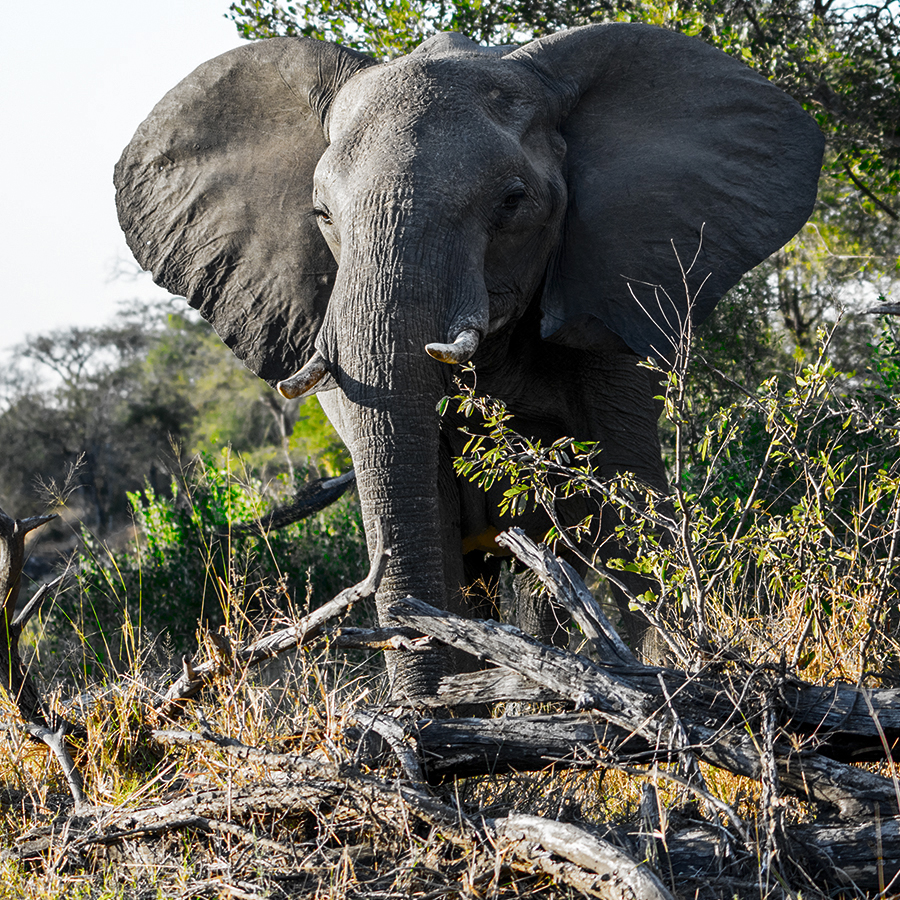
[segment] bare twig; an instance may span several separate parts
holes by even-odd
[[[379,528],[369,573],[364,581],[341,592],[338,596],[312,612],[293,625],[268,635],[243,648],[233,652],[233,660],[249,666],[255,665],[308,642],[318,636],[327,621],[346,612],[354,603],[374,595],[385,570],[391,551],[383,547],[383,539]],[[164,718],[177,717],[182,710],[184,701],[196,695],[215,675],[220,669],[220,659],[215,659],[194,666],[187,659],[183,674],[169,688],[157,706],[157,712]]]

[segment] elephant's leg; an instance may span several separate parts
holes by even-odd
[[[465,614],[461,590],[464,581],[457,497],[449,457],[435,446],[434,475],[427,484],[420,484],[422,463],[416,458],[390,466],[372,457],[390,446],[390,442],[363,418],[367,414],[349,401],[341,390],[333,390],[319,394],[319,400],[330,421],[350,449],[356,468],[367,538],[371,555],[377,519],[387,548],[393,552],[376,598],[381,625],[395,624],[390,612],[393,603],[409,595],[457,613]],[[384,655],[392,693],[398,699],[415,699],[434,694],[442,677],[456,671],[468,662],[465,656],[436,643],[423,651],[388,650]],[[433,537],[423,549],[417,546],[419,534]],[[380,477],[359,478],[366,468]]]
[[[660,495],[668,494],[668,483],[662,459],[657,422],[662,409],[661,401],[654,399],[664,391],[657,375],[640,365],[638,357],[625,350],[612,350],[594,358],[592,369],[595,388],[586,392],[585,401],[590,407],[597,432],[596,439],[602,447],[595,473],[603,480],[629,472]],[[642,613],[632,610],[629,596],[639,596],[658,586],[638,573],[615,571],[616,578],[626,590],[611,586],[628,643],[649,661],[658,660],[659,639]],[[623,522],[623,514],[604,502],[601,506],[600,525],[596,538],[597,555],[604,564],[612,559],[630,559],[634,552],[619,540],[615,531]],[[668,540],[668,534],[659,534],[658,540]]]

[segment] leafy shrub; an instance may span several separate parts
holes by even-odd
[[[171,654],[193,649],[198,622],[211,629],[225,623],[227,617],[240,616],[245,622],[228,624],[254,627],[289,608],[320,605],[343,588],[363,578],[368,564],[358,503],[354,495],[345,496],[331,506],[309,518],[262,536],[234,526],[256,520],[271,508],[274,498],[291,493],[286,476],[268,485],[243,469],[239,459],[226,452],[218,459],[201,455],[171,486],[171,498],[157,493],[150,486],[129,495],[136,527],[135,537],[124,553],[112,554],[85,531],[77,561],[75,590],[66,593],[60,603],[65,623],[53,630],[57,641],[72,627],[90,642],[97,665],[117,668],[122,661],[132,658],[141,635],[163,640]]]
[[[629,599],[668,634],[671,648],[686,666],[697,662],[697,652],[742,656],[755,664],[782,659],[810,677],[857,679],[872,675],[895,679],[900,608],[896,599],[900,570],[900,358],[894,333],[885,326],[862,377],[839,373],[828,360],[830,334],[821,333],[817,356],[783,379],[769,378],[754,393],[732,383],[729,387],[740,398],[697,423],[685,387],[686,362],[665,374],[665,413],[675,436],[669,462],[672,496],[659,496],[627,474],[604,482],[593,474],[599,447],[565,438],[547,446],[514,433],[509,426],[510,415],[500,402],[465,391],[458,399],[462,412],[481,418],[456,469],[486,487],[503,479],[507,507],[514,512],[538,503],[557,523],[548,535],[615,583],[622,570],[643,575],[646,591]],[[617,533],[632,555],[602,563],[594,548],[579,538],[592,527],[589,519],[568,530],[560,525],[556,510],[559,499],[587,491],[613,505],[621,520]],[[691,454],[685,444],[691,432],[702,436]]]

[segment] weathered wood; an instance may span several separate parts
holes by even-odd
[[[407,625],[488,662],[514,670],[575,703],[576,708],[594,708],[612,724],[633,732],[652,746],[671,747],[679,745],[665,699],[657,692],[635,686],[632,680],[601,667],[584,658],[542,644],[511,627],[488,620],[466,620],[410,597],[393,605],[391,615],[400,625]],[[835,806],[842,816],[853,817],[872,810],[875,804],[892,811],[898,806],[892,780],[813,754],[801,754],[792,748],[778,746],[775,766],[783,788],[802,797]],[[753,719],[744,715],[727,726],[707,724],[708,718],[673,694],[674,703],[693,751],[704,761],[758,781],[761,773],[760,742],[746,731]]]
[[[510,771],[534,771],[554,766],[560,768],[597,768],[606,765],[642,765],[676,758],[668,744],[651,743],[629,730],[615,726],[596,713],[584,712],[488,719],[421,719],[408,726],[418,743],[428,779],[436,782],[456,777],[499,774]],[[782,787],[792,794],[835,805],[845,817],[871,814],[875,803],[882,804],[883,814],[889,817],[898,806],[892,783],[868,771],[829,760],[814,754],[800,755],[781,748],[775,760]],[[760,756],[736,741],[722,749],[721,737],[710,730],[705,730],[706,745],[692,744],[699,757],[720,767],[751,778],[760,778]],[[695,741],[699,729],[688,731]]]
[[[846,886],[855,885],[865,891],[874,893],[893,883],[895,890],[887,892],[889,896],[895,896],[897,881],[900,876],[900,818],[883,818],[879,815],[869,822],[845,826],[805,825],[791,827],[787,831],[791,854],[803,862],[808,872],[824,875],[832,883]]]
[[[614,759],[639,764],[649,762],[654,758],[654,751],[647,742],[611,724],[598,715],[585,712],[579,713],[505,717],[494,718],[420,719],[409,724],[407,729],[415,737],[429,781],[436,782],[458,777],[500,774],[511,771],[538,771],[551,767],[593,769],[602,768],[605,762]]]
[[[82,814],[90,808],[83,790],[83,782],[65,743],[65,735],[69,725],[63,718],[50,716],[31,677],[21,658],[18,643],[25,625],[55,585],[62,581],[62,575],[49,584],[41,586],[17,615],[16,610],[25,558],[24,544],[27,533],[54,519],[55,515],[32,517],[21,520],[12,519],[0,508],[0,683],[17,707],[24,721],[27,733],[34,739],[45,744],[57,759],[73,798],[76,814]]]
[[[362,628],[341,626],[337,628],[322,630],[321,638],[328,641],[329,645],[341,649],[400,650],[412,652],[422,652],[431,648],[433,641],[411,629],[391,627],[366,629]]]
[[[415,700],[404,699],[398,704],[411,708],[435,708],[482,705],[500,701],[545,702],[560,701],[559,694],[537,684],[529,678],[504,668],[488,669],[445,676],[439,682],[434,696],[422,697]]]
[[[628,665],[638,665],[637,659],[625,644],[588,590],[583,581],[569,564],[557,558],[546,545],[538,544],[527,537],[521,528],[512,528],[497,536],[496,542],[512,551],[517,558],[535,572],[557,602],[568,611],[593,646],[599,658],[608,661],[616,661]]]
[[[880,761],[886,756],[878,727],[865,701],[865,694],[869,697],[892,753],[900,760],[900,690],[867,689],[848,684],[825,686],[789,682],[780,686],[776,698],[781,728],[787,733],[812,739],[811,745],[819,755],[845,763]],[[539,685],[524,675],[499,667],[476,672],[447,676],[440,681],[434,698],[421,698],[416,705],[440,707],[503,701],[548,702],[561,700],[560,693]],[[711,722],[727,720],[736,710],[718,680],[654,667],[603,666],[610,674],[621,676],[640,689],[655,693],[661,674],[670,694],[677,697],[679,706],[689,705],[696,715],[703,715]]]
[[[355,471],[351,470],[337,477],[322,478],[303,486],[297,493],[291,503],[277,508],[254,521],[233,524],[229,530],[216,536],[225,540],[230,536],[246,534],[256,534],[264,536],[273,530],[282,528],[308,517],[336,502],[345,492],[355,484]]]
[[[815,736],[818,752],[831,758],[846,762],[879,761],[885,759],[886,753],[879,731],[880,726],[892,758],[900,761],[900,690],[861,688],[847,683],[824,686],[788,682],[780,689],[781,701],[779,708],[782,728],[792,733]],[[866,700],[866,696],[877,716],[877,724]]]
[[[60,721],[56,728],[52,729],[41,724],[32,722],[27,724],[26,729],[31,736],[45,744],[56,757],[73,798],[76,816],[85,814],[92,808],[83,791],[83,779],[77,769],[65,743],[65,735],[68,724],[64,721]]]
[[[635,721],[640,721],[643,729],[653,727],[646,724],[652,719],[655,707],[652,697],[583,657],[543,644],[513,627],[488,620],[467,619],[438,609],[414,598],[407,598],[391,606],[390,614],[399,624],[406,625],[484,661],[516,671],[576,704],[576,708],[590,708],[601,710],[611,721],[624,727],[632,727]]]
[[[188,813],[183,815],[164,818],[157,822],[140,825],[128,830],[113,829],[102,833],[85,836],[76,841],[76,846],[81,849],[96,845],[112,844],[135,838],[141,838],[184,830],[202,831],[213,834],[223,834],[235,837],[247,846],[276,853],[294,859],[295,849],[287,845],[258,835],[247,829],[235,824]]]
[[[21,577],[25,559],[24,544],[26,534],[53,519],[55,515],[26,518],[22,520],[14,519],[0,509],[0,683],[20,712],[24,720],[48,727],[48,719],[39,694],[22,661],[18,644],[27,616],[15,614],[21,583]],[[36,608],[36,603],[31,603],[28,615]],[[37,603],[47,594],[43,591]]]
[[[306,811],[314,815],[329,805],[342,804],[367,816],[398,818],[404,828],[409,814],[440,830],[442,836],[469,850],[482,839],[478,829],[461,810],[436,800],[424,788],[396,781],[389,782],[361,772],[354,765],[313,759],[296,754],[284,754],[249,746],[231,738],[215,735],[204,727],[201,733],[178,730],[153,731],[154,739],[167,744],[206,745],[218,748],[238,759],[260,763],[270,770],[265,783],[252,784],[235,791],[222,790],[204,791],[175,799],[169,803],[134,811],[121,811],[97,824],[94,833],[107,833],[112,829],[130,831],[188,815],[200,815],[211,819],[252,817],[263,814]]]
[[[875,895],[900,877],[900,818],[887,818],[861,824],[843,825],[789,825],[785,829],[787,859],[781,859],[779,864],[784,871],[792,861],[799,863],[819,886],[856,887],[861,893],[839,894],[845,896]],[[666,846],[672,871],[677,878],[705,880],[717,876],[719,839],[714,828],[698,823],[692,827],[666,835]],[[721,896],[733,896],[724,891]],[[887,896],[895,896],[895,892],[888,892]]]
[[[867,689],[848,684],[839,684],[825,687],[806,684],[793,680],[781,685],[779,711],[782,727],[792,733],[816,738],[818,753],[843,762],[879,761],[886,757],[880,728],[891,752],[900,759],[900,690]],[[567,609],[592,643],[600,659],[637,667],[629,676],[642,682],[656,677],[658,670],[648,668],[642,673],[637,660],[621,639],[574,569],[554,555],[546,546],[530,540],[521,529],[512,528],[497,537],[497,542],[509,549],[538,575],[558,603]],[[708,703],[711,711],[715,705],[717,715],[728,714],[730,703],[723,701],[718,685],[710,685],[705,699],[700,695],[705,687],[702,683],[679,672],[667,671],[665,675],[667,687],[672,693],[691,692],[691,700],[699,709]],[[869,698],[879,720],[876,725],[864,696]]]
[[[540,847],[586,871],[600,876],[584,886],[597,896],[609,900],[673,900],[672,895],[650,869],[638,863],[622,850],[576,826],[540,817],[514,813],[493,823],[495,833],[511,841],[524,841],[526,846],[520,849],[528,858],[540,861],[545,857],[534,850]],[[554,875],[560,870],[545,869]]]
[[[365,728],[373,731],[387,742],[397,759],[406,778],[413,783],[421,783],[425,781],[420,762],[420,757],[401,722],[390,716],[363,709],[355,709],[352,716]]]

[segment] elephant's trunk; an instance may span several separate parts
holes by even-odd
[[[318,343],[341,390],[324,395],[323,402],[351,449],[371,553],[376,519],[393,554],[377,596],[380,621],[389,622],[389,608],[396,600],[412,595],[445,609],[455,599],[462,579],[458,512],[451,500],[455,495],[448,482],[452,477],[447,460],[441,461],[438,402],[449,388],[450,367],[427,356],[424,345],[444,336],[449,282],[432,268],[357,264],[342,269]],[[395,694],[414,697],[433,692],[446,667],[444,654],[436,651],[423,654],[394,654],[389,662]]]

